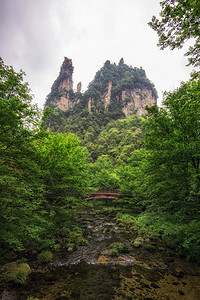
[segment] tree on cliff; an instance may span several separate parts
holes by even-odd
[[[160,14],[162,20],[160,20],[153,15],[152,20],[149,24],[157,33],[159,37],[159,41],[158,45],[163,49],[170,46],[170,49],[181,48],[187,40],[192,39],[194,40],[194,45],[189,47],[188,52],[184,55],[189,56],[189,65],[192,65],[196,67],[200,65],[200,4],[199,0],[165,0],[160,3],[162,10]]]

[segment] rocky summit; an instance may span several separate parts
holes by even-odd
[[[101,69],[96,74],[93,80],[89,85],[87,89],[83,94],[81,90],[81,82],[78,83],[75,90],[73,86],[73,72],[74,68],[71,59],[65,57],[58,76],[52,86],[50,94],[47,96],[46,100],[45,107],[57,108],[63,111],[70,111],[75,108],[86,109],[90,112],[103,113],[110,113],[110,117],[115,119],[120,118],[127,118],[134,114],[141,116],[146,113],[145,108],[146,105],[151,106],[157,103],[157,93],[153,84],[147,77],[145,71],[141,68],[132,67],[125,64],[123,58],[120,61],[118,65],[107,60]]]

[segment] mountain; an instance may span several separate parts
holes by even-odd
[[[53,84],[50,92],[46,99],[45,106],[53,109],[53,114],[47,119],[47,127],[52,130],[67,131],[72,131],[80,135],[85,133],[83,132],[90,125],[95,127],[96,123],[101,127],[107,124],[110,120],[114,120],[128,118],[132,115],[142,116],[146,114],[145,105],[151,106],[157,103],[157,93],[153,84],[147,77],[145,71],[141,68],[134,68],[125,64],[122,57],[118,65],[107,60],[102,67],[96,74],[93,80],[89,85],[87,90],[83,93],[81,90],[81,81],[75,90],[73,86],[73,72],[74,68],[71,59],[65,57],[58,76]]]

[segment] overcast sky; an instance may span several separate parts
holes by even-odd
[[[26,74],[25,81],[29,82],[30,87],[35,97],[34,101],[42,107],[54,81],[58,75],[65,56],[72,59],[74,67],[74,89],[81,80],[84,91],[93,79],[95,74],[103,65],[106,60],[118,63],[122,56],[126,64],[136,67],[142,67],[146,72],[148,78],[154,83],[159,95],[159,105],[162,100],[162,92],[172,90],[178,87],[181,81],[188,81],[191,68],[185,67],[187,60],[183,55],[187,48],[171,51],[167,49],[163,51],[157,47],[158,38],[156,33],[147,24],[153,15],[158,16],[160,11],[159,0],[0,0],[0,54],[6,65],[12,65],[17,73],[21,68]]]

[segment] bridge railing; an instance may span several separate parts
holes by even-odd
[[[114,190],[101,190],[97,191],[93,191],[85,198],[82,200],[98,199],[119,199],[120,194],[119,193],[118,191]]]
[[[96,191],[93,191],[89,194],[119,194],[119,192],[115,190],[100,190]]]

